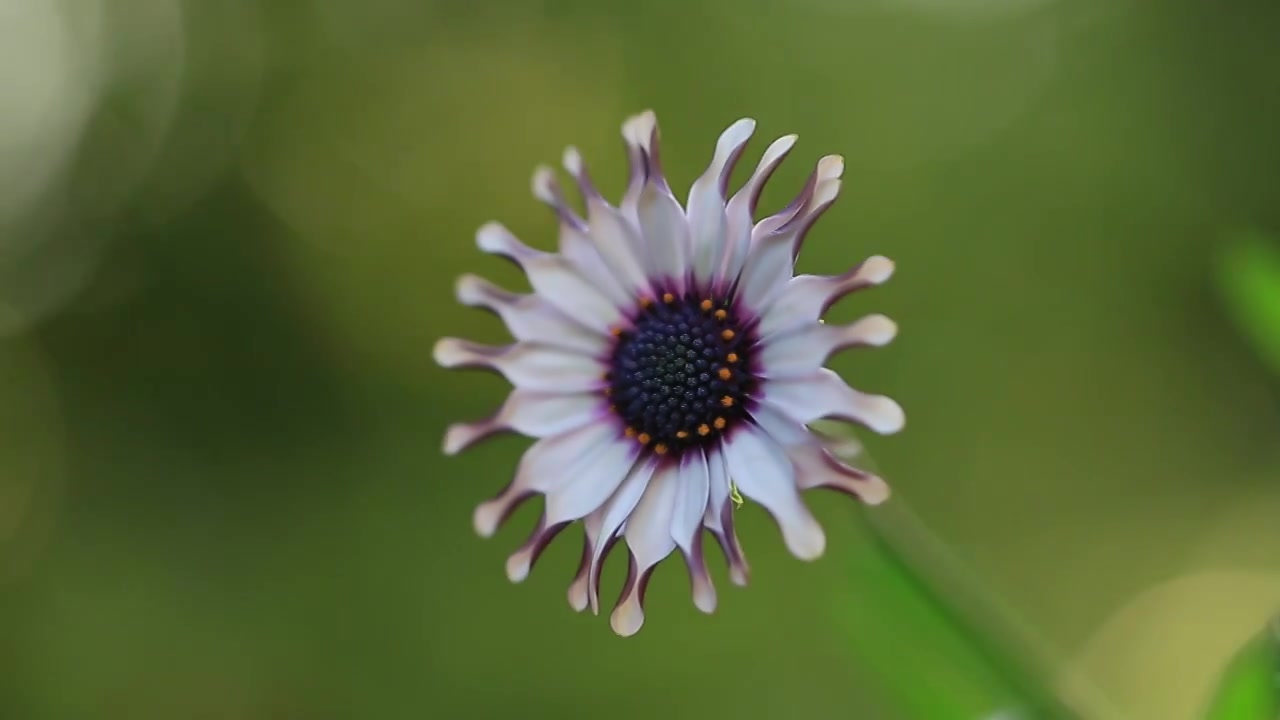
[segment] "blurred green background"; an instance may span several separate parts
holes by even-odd
[[[553,245],[554,222],[528,194],[531,169],[577,144],[610,197],[620,196],[626,173],[618,128],[624,116],[652,106],[663,124],[665,165],[680,196],[703,168],[720,130],[742,115],[761,122],[744,167],[776,136],[797,131],[801,142],[764,197],[765,212],[788,201],[821,154],[846,156],[845,195],[809,239],[801,270],[835,273],[874,253],[896,259],[896,279],[835,309],[836,320],[882,311],[900,322],[901,338],[887,350],[843,356],[834,364],[854,385],[895,396],[908,411],[906,432],[866,442],[902,507],[909,505],[1045,660],[1038,679],[1069,697],[1100,697],[1124,719],[1194,718],[1208,700],[1217,674],[1280,605],[1280,413],[1276,377],[1219,303],[1240,267],[1216,263],[1231,237],[1280,231],[1280,4],[1191,0],[491,0],[5,0],[0,18],[0,718],[140,718],[863,718],[897,720],[875,678],[901,676],[939,693],[921,668],[866,651],[845,619],[878,591],[855,571],[869,534],[844,497],[816,494],[810,502],[829,532],[828,556],[812,565],[790,559],[765,513],[748,503],[739,528],[754,573],[749,589],[733,588],[716,565],[721,610],[707,618],[693,609],[680,563],[664,564],[650,585],[648,624],[635,639],[615,638],[605,619],[572,614],[564,597],[580,548],[574,531],[552,546],[526,584],[510,586],[502,565],[536,515],[527,507],[491,542],[473,535],[470,510],[505,484],[526,441],[508,437],[446,462],[438,448],[446,423],[486,415],[506,393],[500,380],[435,368],[430,347],[443,334],[501,342],[498,322],[453,302],[453,278],[468,270],[521,289],[515,270],[475,250],[471,234],[484,220],[500,219],[535,247]],[[871,619],[890,638],[915,620],[888,607]],[[616,556],[604,579],[611,597],[623,571]]]

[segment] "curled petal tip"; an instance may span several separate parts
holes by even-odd
[[[445,337],[438,340],[433,347],[433,358],[437,364],[445,368],[452,368],[466,362],[467,354],[462,346],[462,342],[456,338]]]
[[[443,439],[442,448],[442,452],[449,457],[455,455],[469,445],[474,432],[473,428],[469,425],[461,423],[457,423],[449,426]]]
[[[482,301],[484,296],[481,290],[482,282],[478,276],[471,274],[463,274],[458,277],[455,282],[455,295],[458,301],[464,305],[473,306]]]
[[[584,164],[582,157],[577,148],[573,146],[565,147],[562,157],[562,163],[567,172],[576,177],[582,173]]]
[[[876,314],[865,317],[856,323],[856,330],[862,342],[874,346],[883,346],[889,344],[897,336],[898,326],[894,321],[884,315]]]
[[[507,248],[509,232],[502,224],[495,221],[491,221],[481,226],[476,233],[476,245],[483,251],[489,253],[501,252]]]
[[[829,155],[821,158],[818,164],[818,175],[820,179],[834,179],[842,177],[844,170],[844,158],[839,155]]]
[[[555,182],[554,172],[549,166],[540,165],[535,168],[531,181],[532,194],[543,203],[553,205],[557,203],[556,194],[554,190]]]
[[[877,476],[869,476],[866,481],[860,484],[859,493],[859,498],[864,504],[873,506],[882,504],[890,499],[892,494],[890,487],[885,481]]]
[[[895,270],[895,263],[890,259],[886,257],[877,255],[869,258],[863,263],[862,272],[865,276],[868,282],[879,284],[886,282],[893,274]]]
[[[477,534],[483,538],[490,538],[495,534],[502,517],[503,506],[495,501],[487,501],[476,508],[473,517],[473,524]]]
[[[568,590],[567,597],[570,607],[576,612],[582,612],[587,608],[588,604],[587,591],[585,583],[575,581]]]
[[[522,549],[509,557],[506,563],[506,573],[509,580],[513,583],[521,583],[528,577],[531,566],[531,558],[529,553]]]
[[[811,527],[805,528],[803,532],[790,533],[785,536],[784,540],[792,554],[802,561],[811,562],[820,558],[825,553],[826,538],[822,528],[815,523]]]
[[[901,431],[905,426],[905,413],[900,405],[895,401],[887,397],[882,396],[874,398],[874,405],[870,409],[868,416],[871,421],[871,429],[882,435],[890,435]]]
[[[643,625],[645,618],[644,613],[638,602],[625,602],[614,610],[610,619],[611,626],[615,633],[623,637],[630,637],[637,633]]]

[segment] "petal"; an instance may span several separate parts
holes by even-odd
[[[796,470],[798,486],[803,490],[818,488],[827,488],[846,493],[869,505],[879,505],[890,497],[890,487],[878,476],[851,467],[837,460],[819,443],[814,442],[788,447],[787,452]]]
[[[692,550],[695,538],[700,534],[702,520],[708,508],[709,492],[709,472],[705,457],[700,453],[687,453],[678,464],[677,477],[678,490],[670,530],[673,539],[681,549],[687,553]]]
[[[773,172],[789,153],[797,139],[797,135],[788,135],[774,141],[765,152],[751,177],[728,202],[726,209],[727,227],[726,244],[719,278],[735,279],[740,273],[750,245],[754,217],[760,194]]]
[[[549,166],[541,165],[536,168],[531,182],[532,192],[537,199],[550,207],[561,221],[583,231],[587,228],[586,222],[569,206],[554,171]]]
[[[707,283],[721,267],[726,249],[727,220],[726,215],[726,191],[731,174],[755,128],[755,120],[744,118],[734,123],[722,133],[717,143],[713,159],[704,173],[692,185],[688,201],[688,214],[692,237],[693,274],[700,282]]]
[[[635,226],[617,209],[608,204],[596,190],[590,180],[580,154],[572,147],[565,150],[564,165],[567,171],[579,181],[588,215],[589,236],[612,276],[629,291],[636,295],[650,291],[646,272],[646,262],[648,255]]]
[[[761,375],[771,378],[809,374],[824,366],[829,358],[838,351],[852,347],[876,347],[888,344],[896,336],[897,326],[893,321],[882,315],[869,315],[851,324],[841,325],[814,323],[797,331],[780,335],[760,343],[759,357],[762,366]]]
[[[628,476],[642,448],[635,442],[608,442],[575,467],[571,473],[567,468],[563,471],[566,479],[546,493],[546,515],[550,523],[570,521],[582,518],[601,507]]]
[[[729,473],[743,493],[758,502],[768,510],[779,526],[789,550],[801,560],[812,560],[822,555],[825,548],[825,535],[822,528],[802,501],[795,480],[794,468],[784,449],[757,426],[744,424],[722,442]]]
[[[500,525],[519,504],[535,493],[548,493],[566,481],[592,462],[594,453],[600,452],[608,445],[624,443],[622,433],[610,423],[591,423],[562,434],[540,440],[529,447],[521,459],[514,478],[498,495],[477,507],[473,518],[476,532],[483,537],[491,537]]]
[[[582,612],[588,605],[589,566],[594,540],[588,531],[584,536],[583,550],[579,560],[578,568],[567,592],[567,598],[570,605],[576,612]]]
[[[456,293],[459,302],[470,307],[481,307],[498,315],[516,340],[533,342],[560,347],[589,355],[601,355],[607,346],[606,336],[585,327],[572,320],[537,294],[521,295],[507,291],[484,279],[471,274],[464,274],[457,280]]]
[[[669,282],[679,290],[683,291],[691,243],[689,226],[683,210],[675,198],[652,182],[646,182],[640,196],[637,210],[639,222],[648,251],[648,268],[655,280]]]
[[[763,311],[758,331],[762,339],[767,339],[776,334],[796,329],[818,321],[835,302],[854,291],[884,283],[893,275],[894,263],[886,257],[873,256],[844,274],[837,276],[801,275],[790,280],[774,300]]]
[[[813,374],[772,379],[763,384],[762,401],[784,412],[798,423],[805,424],[824,418],[835,418],[861,424],[882,435],[892,434],[901,430],[905,423],[905,416],[901,407],[889,397],[866,394],[852,389],[835,373],[828,369],[820,369]]]
[[[641,462],[635,464],[622,483],[599,511],[590,518],[596,540],[589,561],[589,574],[588,597],[593,613],[599,613],[599,583],[605,555],[616,539],[618,533],[644,494],[656,467],[653,462]]]
[[[524,245],[502,226],[491,222],[477,232],[477,244],[483,251],[508,257],[522,267],[535,291],[558,309],[584,326],[605,334],[622,321],[618,305],[591,282],[566,257],[534,250]]]
[[[499,372],[514,386],[527,390],[568,393],[603,389],[607,384],[604,379],[605,369],[600,360],[559,348],[533,343],[516,343],[505,346],[491,346],[455,338],[443,338],[436,343],[433,353],[436,362],[446,368],[483,368]]]
[[[672,536],[684,555],[690,575],[692,595],[696,607],[707,613],[713,612],[716,605],[716,594],[705,561],[702,549],[702,523],[708,509],[709,474],[706,460],[702,453],[688,453],[681,461],[678,480],[679,487],[676,499],[671,530]]]
[[[569,207],[554,173],[549,167],[541,166],[534,171],[533,190],[535,196],[554,210],[559,220],[559,251],[578,271],[585,278],[619,307],[626,307],[635,300],[614,282],[606,265],[589,238],[587,222]]]
[[[835,200],[839,192],[843,161],[837,156],[826,156],[819,161],[817,173],[819,180],[801,210],[778,228],[761,233],[759,225],[754,232],[751,245],[739,279],[738,295],[753,308],[762,311],[792,278],[796,248],[813,223]]]
[[[675,463],[665,463],[655,472],[639,502],[628,518],[623,532],[630,554],[629,574],[618,602],[611,616],[611,626],[618,635],[630,636],[639,630],[644,621],[643,601],[648,579],[654,568],[676,548],[670,529],[679,487],[679,469]]]
[[[709,494],[708,507],[703,522],[705,527],[715,536],[723,551],[728,567],[731,582],[739,586],[747,585],[749,577],[749,568],[734,528],[733,517],[734,509],[730,499],[730,489],[728,475],[722,452],[717,447],[706,450],[709,478]]]
[[[666,181],[653,159],[656,146],[658,129],[656,116],[650,109],[626,119],[622,126],[622,134],[626,148],[629,166],[628,185],[619,207],[627,218],[634,223],[639,224],[637,211],[640,195],[647,180],[653,175],[653,182],[669,191]]]
[[[553,436],[581,426],[598,419],[609,410],[598,393],[570,393],[539,392],[517,388],[510,393],[500,409],[493,415],[483,420],[467,423],[454,423],[446,432],[443,450],[446,455],[454,455],[482,440],[500,432],[513,431],[529,437],[542,438]]]
[[[545,512],[539,519],[534,529],[528,538],[508,559],[506,565],[506,572],[510,582],[519,583],[526,579],[534,564],[545,548],[569,523],[565,522],[548,524]]]

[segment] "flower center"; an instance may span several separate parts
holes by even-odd
[[[753,333],[736,318],[731,304],[691,295],[681,297],[667,292],[657,301],[644,301],[631,329],[619,332],[611,360],[608,390],[613,407],[625,424],[627,435],[660,454],[709,443],[747,413],[744,405],[757,380],[750,370]]]

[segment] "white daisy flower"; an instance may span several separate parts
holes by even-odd
[[[630,163],[630,183],[618,208],[609,204],[596,189],[577,150],[568,148],[562,162],[584,196],[586,218],[570,209],[551,169],[542,166],[533,175],[533,194],[556,212],[560,226],[558,254],[530,249],[499,224],[486,224],[476,234],[479,249],[511,259],[526,273],[534,292],[517,295],[470,274],[458,279],[459,302],[493,311],[505,322],[516,342],[499,348],[447,337],[436,344],[434,358],[446,368],[473,367],[498,371],[515,387],[497,413],[482,421],[451,425],[444,440],[444,452],[451,455],[497,432],[512,431],[538,439],[522,457],[511,484],[474,512],[477,533],[488,538],[522,501],[541,494],[546,504],[533,534],[506,562],[511,581],[523,581],[544,546],[568,524],[582,520],[587,541],[568,598],[574,609],[598,612],[601,565],[616,541],[625,542],[631,567],[610,622],[617,634],[632,635],[642,626],[645,586],[656,565],[678,549],[689,567],[694,604],[708,614],[717,604],[701,546],[707,529],[724,550],[732,582],[745,585],[749,571],[732,523],[739,492],[769,510],[794,556],[811,561],[824,552],[825,534],[800,497],[802,491],[822,487],[843,491],[871,505],[885,501],[890,493],[882,479],[839,462],[809,424],[825,418],[855,422],[884,435],[903,428],[904,411],[890,398],[855,391],[823,364],[842,348],[886,345],[897,329],[887,317],[873,314],[846,326],[824,324],[820,318],[831,305],[850,292],[887,281],[893,262],[876,255],[838,276],[792,275],[804,235],[837,197],[844,161],[838,156],[824,156],[793,203],[756,223],[752,218],[763,186],[797,139],[787,135],[770,145],[753,173],[736,195],[726,198],[729,177],[756,125],[742,118],[720,135],[711,164],[692,187],[683,209],[661,172],[656,117],[648,111],[626,121],[622,129]]]

